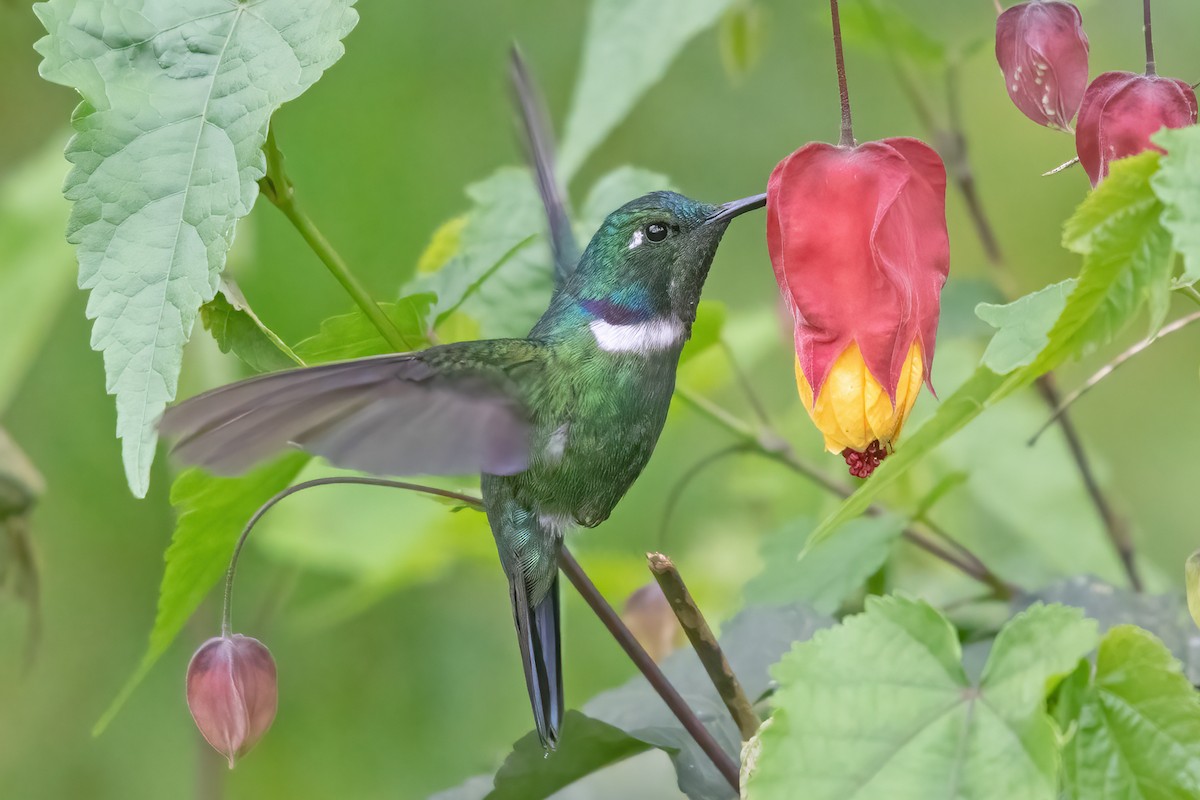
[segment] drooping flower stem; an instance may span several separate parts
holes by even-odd
[[[1146,61],[1145,76],[1156,76],[1156,64],[1153,47],[1151,17],[1151,5],[1150,0],[1143,0],[1144,33],[1145,41]]]
[[[854,147],[856,144],[853,133],[851,110],[844,62],[838,0],[830,0],[834,49],[840,96],[841,112],[841,128],[839,142],[840,147]]]
[[[354,477],[325,477],[302,482],[289,487],[275,494],[259,507],[247,522],[235,546],[226,574],[221,629],[221,636],[228,637],[232,634],[231,617],[231,605],[233,584],[240,555],[251,531],[267,511],[285,498],[304,490],[320,486],[350,484],[391,487],[424,493],[458,501],[469,507],[482,509],[481,499],[472,496],[418,484],[376,478]]]

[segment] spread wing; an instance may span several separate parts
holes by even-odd
[[[518,473],[528,467],[530,419],[512,372],[538,361],[540,346],[522,339],[449,345],[411,354],[396,354],[328,364],[256,377],[204,393],[166,410],[159,427],[165,434],[179,437],[173,452],[183,461],[199,465],[217,474],[237,474],[291,445],[324,457],[337,466],[384,475],[489,473],[503,475]]]

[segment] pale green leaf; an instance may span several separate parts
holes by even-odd
[[[676,189],[668,177],[662,174],[636,167],[626,165],[614,169],[597,180],[588,193],[581,210],[582,225],[586,237],[590,237],[600,226],[608,215],[630,201],[651,192]]]
[[[1185,128],[1163,130],[1153,139],[1168,151],[1162,158],[1160,169],[1151,180],[1152,189],[1164,205],[1162,223],[1172,235],[1174,248],[1183,255],[1184,269],[1182,278],[1185,282],[1193,283],[1200,279],[1200,182],[1197,178],[1200,173],[1200,126],[1193,125]]]
[[[21,385],[26,372],[34,362],[55,321],[59,309],[71,290],[74,258],[69,245],[60,237],[70,210],[60,191],[62,166],[60,146],[56,143],[6,176],[0,186],[0,340],[4,343],[0,350],[0,414],[5,409]]]
[[[822,613],[834,613],[849,595],[864,584],[887,560],[893,544],[903,531],[906,521],[894,515],[858,518],[848,524],[839,536],[819,544],[797,559],[796,554],[813,526],[811,520],[798,521],[764,538],[761,549],[764,569],[744,587],[747,602],[755,604],[806,601]]]
[[[223,353],[233,353],[255,372],[270,372],[304,365],[303,361],[271,330],[265,325],[249,305],[237,284],[228,278],[222,278],[217,295],[201,307],[200,312],[203,325],[212,335]]]
[[[238,537],[247,521],[262,503],[291,483],[310,458],[307,454],[293,453],[240,477],[216,477],[196,468],[187,469],[174,480],[170,498],[176,512],[176,527],[165,556],[166,566],[160,589],[156,616],[146,651],[138,667],[96,725],[93,733],[101,733],[149,671],[171,644],[191,616],[224,573]]]
[[[862,0],[840,6],[841,29],[845,43],[850,46],[885,54],[895,51],[911,59],[913,63],[931,69],[943,66],[947,59],[945,46],[893,5],[882,0]],[[828,9],[822,8],[823,20],[828,27]]]
[[[727,315],[726,306],[718,301],[700,300],[697,309],[696,318],[692,326],[691,334],[680,355],[679,364],[681,365],[694,358],[720,342]]]
[[[396,350],[382,336],[374,325],[361,310],[356,309],[350,313],[329,318],[321,322],[318,334],[296,343],[295,352],[308,363],[319,363],[392,353]],[[429,293],[406,296],[393,303],[378,303],[379,307],[417,351],[429,345],[429,313],[435,297]]]
[[[664,76],[669,66],[688,42],[700,32],[714,25],[734,0],[593,0],[590,13],[580,69],[567,118],[559,162],[563,181],[567,183],[593,151],[629,113],[646,91]]]
[[[1092,683],[1087,686],[1086,671],[1081,671],[1080,679],[1065,686],[1059,710],[1060,725],[1072,732],[1063,749],[1064,782],[1067,800],[1192,800],[1200,795],[1200,698],[1169,651],[1149,633],[1130,624],[1112,629],[1101,642]]]
[[[1047,346],[1049,332],[1065,306],[1067,298],[1078,283],[1072,278],[1026,295],[1008,304],[979,303],[975,311],[980,319],[997,329],[982,358],[982,364],[998,374],[1006,374],[1019,367],[1027,365]]]
[[[485,180],[467,187],[467,195],[472,204],[458,238],[456,251],[441,267],[430,273],[420,273],[407,289],[412,292],[432,292],[438,297],[431,313],[435,325],[446,320],[457,310],[480,323],[483,335],[490,337],[524,336],[548,306],[553,286],[550,252],[543,237],[546,226],[540,200],[527,170],[506,166]]]
[[[750,0],[741,0],[722,15],[718,31],[720,53],[727,73],[736,80],[741,80],[753,69],[761,58],[765,36],[765,21],[766,13],[761,4]]]
[[[1054,800],[1057,789],[1057,745],[1054,728],[1044,709],[1044,695],[1096,645],[1095,624],[1071,608],[1037,605],[1009,622],[997,637],[979,683],[972,682],[965,671],[956,631],[940,613],[921,601],[897,597],[869,597],[864,612],[796,647],[772,671],[780,687],[772,700],[777,712],[759,735],[761,749],[745,795],[752,800],[803,797],[807,800],[845,800],[880,797],[932,800]]]
[[[64,192],[73,203],[67,239],[77,246],[80,287],[90,290],[87,316],[95,321],[91,345],[104,354],[108,393],[115,394],[127,481],[136,496],[145,496],[157,439],[156,420],[176,392],[182,352],[201,305],[213,297],[238,220],[251,210],[265,166],[262,150],[271,114],[283,103],[297,97],[342,55],[342,39],[358,21],[351,0],[265,0],[253,4],[223,0],[162,0],[99,4],[74,0],[50,0],[33,7],[49,34],[35,45],[43,57],[40,73],[48,80],[75,88],[83,99],[72,120],[77,132],[65,151],[72,166]]]

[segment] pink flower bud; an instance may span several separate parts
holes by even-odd
[[[1010,7],[997,19],[995,52],[1011,99],[1026,116],[1041,125],[1069,131],[1071,120],[1078,110],[1087,85],[1089,44],[1078,8],[1067,2],[1036,0]]]
[[[277,679],[275,663],[268,649],[257,640],[238,634],[227,637],[216,637],[208,640],[197,650],[188,666],[186,685],[187,702],[195,723],[208,743],[228,758],[231,769],[236,760],[250,750],[271,726],[277,710]]]
[[[841,453],[855,476],[866,477],[887,453],[898,435],[923,381],[928,384],[940,310],[940,292],[949,270],[949,248],[945,210],[946,175],[941,159],[928,145],[912,138],[891,138],[850,148],[811,142],[783,160],[771,174],[767,194],[767,245],[780,289],[794,319],[797,382],[801,400],[824,437],[827,450]]]
[[[1094,187],[1107,175],[1112,161],[1151,149],[1164,152],[1150,141],[1151,136],[1163,128],[1185,127],[1197,123],[1197,97],[1191,86],[1184,81],[1152,75],[1148,76],[1129,72],[1107,72],[1097,77],[1086,90],[1080,111],[1076,134],[1077,154]]]

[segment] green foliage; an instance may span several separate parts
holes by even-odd
[[[239,534],[252,514],[269,498],[289,485],[309,460],[308,454],[292,453],[238,478],[216,477],[195,468],[184,470],[172,485],[171,501],[177,515],[177,525],[165,555],[166,566],[162,581],[155,620],[147,649],[138,667],[96,725],[94,733],[101,733],[145,676],[170,645],[227,567]]]
[[[976,313],[980,319],[997,329],[981,360],[982,364],[997,374],[1004,375],[1019,367],[1028,365],[1047,345],[1049,332],[1065,306],[1067,299],[1076,287],[1076,280],[1068,279],[1027,295],[1011,303],[1002,305],[981,303],[976,307]]]
[[[883,796],[985,800],[1055,798],[1057,790],[1058,753],[1054,727],[1044,708],[1045,693],[1096,645],[1095,625],[1075,610],[1059,606],[1035,606],[1012,620],[998,635],[979,680],[971,680],[961,662],[962,652],[954,629],[942,615],[923,602],[899,597],[870,597],[864,612],[794,648],[772,671],[780,686],[774,697],[775,715],[759,735],[760,752],[744,796],[757,800],[803,796],[812,800]]]
[[[1094,674],[1086,662],[1062,685],[1056,715],[1067,736],[1063,751],[1065,798],[1069,800],[1186,800],[1200,796],[1200,698],[1169,651],[1150,634],[1130,624],[1113,628],[1100,643]]]
[[[685,345],[681,354],[679,363],[682,365],[714,346],[720,343],[722,331],[726,322],[727,310],[723,303],[715,301],[701,300],[697,308],[696,319],[692,326],[691,337]]]
[[[1162,221],[1173,237],[1174,248],[1183,255],[1184,268],[1182,280],[1188,284],[1200,280],[1200,185],[1195,178],[1200,172],[1200,126],[1194,125],[1186,128],[1162,130],[1154,140],[1168,151],[1161,159],[1161,168],[1151,180],[1152,189],[1164,206]]]
[[[884,53],[895,52],[901,53],[922,67],[933,68],[943,65],[947,59],[946,46],[916,24],[905,14],[889,3],[879,0],[862,0],[840,6],[841,26],[845,43],[850,46]]]
[[[432,312],[435,327],[459,310],[480,323],[483,335],[489,337],[521,336],[526,333],[547,305],[553,283],[550,269],[551,257],[541,232],[545,226],[540,202],[528,171],[505,166],[483,181],[468,186],[466,192],[472,204],[462,228],[456,237],[444,235],[438,245],[445,261],[435,271],[419,273],[409,290],[416,292],[431,292],[437,296]]]
[[[0,188],[0,340],[4,343],[0,350],[0,413],[6,408],[41,348],[71,287],[72,252],[60,236],[69,210],[58,189],[61,161],[59,148],[55,146],[47,149],[6,177]]]
[[[237,220],[250,212],[265,165],[261,150],[271,114],[282,104],[302,94],[343,52],[341,41],[358,20],[349,0],[308,0],[252,6],[209,0],[181,5],[173,0],[150,0],[139,7],[105,13],[79,0],[51,0],[34,7],[48,34],[37,43],[43,78],[77,89],[83,99],[72,120],[77,132],[65,152],[73,166],[64,190],[73,203],[67,239],[77,246],[80,286],[91,291],[87,315],[95,321],[92,346],[104,353],[108,392],[115,395],[127,482],[136,497],[146,494],[157,438],[155,421],[176,392],[182,352],[200,306],[213,298]]]
[[[681,49],[697,34],[715,24],[734,0],[601,0],[592,3],[582,61],[565,126],[560,162],[563,180],[568,181],[594,150],[627,115],[646,91],[660,80]]]
[[[249,305],[237,284],[228,278],[222,278],[217,294],[200,309],[202,323],[214,338],[223,353],[233,353],[255,372],[270,372],[304,365],[303,361],[271,330],[266,326]]]
[[[317,363],[385,354],[395,351],[359,308],[349,313],[322,320],[318,333],[296,344],[296,352],[308,362]],[[429,345],[429,313],[435,298],[431,293],[405,296],[395,303],[379,303],[380,307],[414,349],[421,349]]]
[[[764,570],[746,585],[744,592],[747,602],[756,604],[806,601],[820,612],[833,614],[851,593],[862,586],[886,561],[893,545],[905,528],[905,519],[890,514],[876,517],[862,517],[847,524],[840,536],[821,542],[798,559],[795,554],[813,526],[811,520],[797,521],[764,538],[761,551]]]
[[[762,55],[765,36],[765,18],[767,14],[762,5],[752,0],[743,0],[737,3],[722,15],[718,29],[720,54],[727,73],[736,80],[742,80],[756,66]]]

